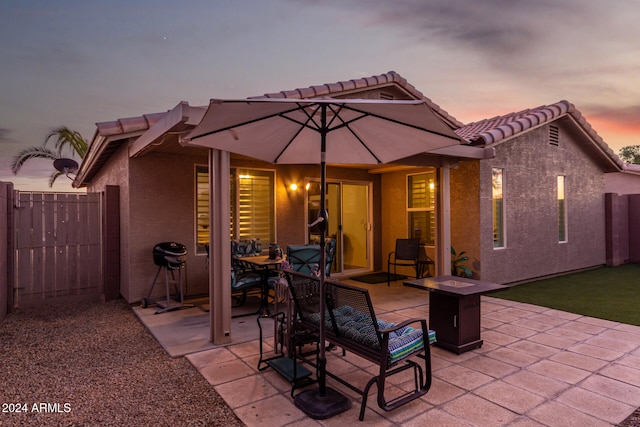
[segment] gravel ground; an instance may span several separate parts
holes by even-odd
[[[639,408],[623,422],[618,426],[620,427],[636,427],[640,426],[640,408]]]
[[[11,313],[0,325],[0,425],[93,426],[242,426],[243,424],[196,369],[185,358],[171,359],[138,320],[124,301],[57,307]]]

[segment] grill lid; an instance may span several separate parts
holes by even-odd
[[[159,266],[164,266],[172,268],[180,268],[184,263],[186,261],[187,249],[185,245],[174,242],[163,242],[155,245],[153,249],[153,255],[154,263]]]

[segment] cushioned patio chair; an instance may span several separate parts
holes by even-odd
[[[292,270],[305,274],[310,274],[316,270],[320,262],[320,245],[287,245],[287,260]]]
[[[236,304],[232,307],[241,307],[246,301],[248,292],[255,289],[262,289],[264,277],[252,268],[237,260],[232,263],[231,281],[232,297],[236,300]]]
[[[236,304],[232,307],[241,307],[246,301],[247,295],[250,290],[257,289],[261,289],[262,286],[263,276],[237,258],[238,255],[236,242],[232,242],[232,257],[231,264],[232,268],[231,273],[231,283],[232,297],[236,300]],[[210,247],[207,243],[205,247],[208,258],[210,254]]]

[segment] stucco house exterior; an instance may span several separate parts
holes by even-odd
[[[480,254],[478,269],[483,279],[505,283],[521,281],[605,264],[605,174],[622,170],[623,163],[589,125],[577,109],[566,100],[557,103],[465,125],[457,131],[470,143],[495,148],[496,157],[474,163],[464,162],[459,171],[464,177],[463,182],[476,182],[480,185],[477,194],[458,192],[452,210],[462,211],[464,206],[472,206],[479,211],[479,220],[454,226],[455,233],[462,231],[467,235],[472,254]],[[494,189],[496,175],[501,179],[501,190]],[[456,234],[452,240],[463,240],[462,235]],[[500,205],[496,207],[496,197],[500,198]]]
[[[465,143],[397,164],[374,167],[328,167],[330,209],[335,209],[328,233],[338,237],[339,252],[335,276],[386,270],[386,258],[398,238],[417,236],[423,240],[428,254],[436,261],[436,274],[449,274],[450,246],[469,255],[474,277],[498,283],[511,283],[606,264],[605,174],[622,172],[624,165],[571,103],[565,101],[468,124],[462,123],[429,99],[397,73],[392,71],[381,75],[261,95],[267,98],[316,98],[425,99],[438,116],[458,134]],[[151,255],[153,245],[163,241],[178,241],[189,249],[187,296],[208,293],[208,261],[202,244],[209,236],[203,223],[209,160],[209,150],[184,146],[180,138],[198,123],[207,109],[182,102],[165,112],[100,123],[73,185],[94,192],[118,191],[120,235],[119,250],[119,293],[131,304],[145,296],[155,271]],[[314,235],[305,226],[313,214],[319,171],[317,165],[275,165],[232,155],[230,177],[233,201],[232,238],[260,237],[266,249],[269,241],[277,241],[281,247],[313,241]],[[262,198],[244,206],[243,190],[263,191]]]

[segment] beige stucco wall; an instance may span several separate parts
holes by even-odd
[[[130,245],[129,232],[130,228],[129,215],[130,211],[128,202],[129,198],[129,179],[128,156],[128,144],[124,143],[110,159],[108,168],[102,168],[92,180],[87,189],[90,192],[102,192],[107,185],[115,185],[119,187],[120,217],[120,269],[121,273],[120,278],[120,292],[126,299],[130,289],[130,268],[129,261]]]
[[[408,221],[406,209],[406,199],[407,171],[396,172],[386,173],[381,176],[381,216],[382,220],[381,229],[381,242],[382,266],[381,270],[386,271],[387,267],[388,254],[395,249],[395,242],[397,238],[408,238]],[[417,173],[424,169],[411,169],[411,173]],[[404,270],[398,268],[398,274],[405,274]],[[409,270],[405,271],[410,274]]]
[[[433,168],[410,168],[405,170],[385,173],[381,175],[381,194],[380,198],[381,208],[381,249],[380,253],[381,259],[381,263],[377,270],[387,271],[387,266],[388,254],[395,250],[395,243],[397,238],[409,238],[407,206],[407,196],[406,192],[407,184],[407,176],[411,174],[418,174],[433,171]],[[411,268],[404,268],[398,267],[397,272],[401,274],[411,275],[415,274]],[[436,255],[434,247],[427,247],[427,252],[434,260]]]
[[[187,247],[187,279],[185,293],[189,295],[207,294],[208,290],[207,259],[205,254],[196,254],[195,231],[195,163],[207,164],[207,158],[157,153],[151,153],[140,157],[130,159],[130,210],[129,223],[130,247],[129,262],[131,271],[130,276],[130,291],[127,297],[128,301],[136,301],[146,296],[158,267],[153,263],[152,250],[156,243],[171,241],[183,244]],[[159,294],[164,294],[164,282],[160,276],[156,285]]]
[[[555,121],[560,129],[560,145],[556,147],[548,143],[548,125],[496,146],[496,158],[482,161],[480,165],[480,205],[481,213],[480,236],[481,255],[480,276],[484,280],[506,283],[530,279],[604,264],[606,259],[605,252],[605,227],[604,174],[597,161],[584,151],[572,131],[572,127],[561,121]],[[493,249],[492,205],[491,200],[491,167],[504,168],[504,188],[506,212],[506,249]],[[558,243],[557,175],[566,175],[566,198],[568,242]]]
[[[89,191],[102,191],[106,185],[116,185],[120,186],[121,255],[121,294],[130,303],[136,302],[147,295],[157,268],[153,262],[152,251],[154,245],[164,241],[173,241],[187,245],[188,250],[186,292],[189,296],[208,293],[206,256],[195,253],[194,202],[195,189],[194,164],[207,164],[207,157],[178,156],[153,153],[137,158],[129,159],[128,147],[125,143],[110,159],[108,168],[103,168],[92,181]],[[164,282],[162,274],[158,279],[152,297],[164,296]]]
[[[479,179],[480,161],[460,161],[457,168],[451,169],[450,176],[451,245],[459,255],[463,251],[470,260],[463,264],[471,269],[475,278],[479,277],[481,252],[480,243],[480,221],[481,217],[480,206],[480,184]]]

